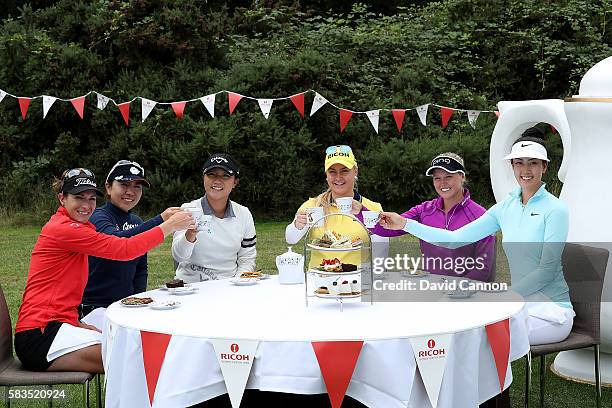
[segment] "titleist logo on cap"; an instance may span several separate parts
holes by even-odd
[[[85,185],[89,185],[95,188],[97,187],[97,184],[95,182],[88,178],[77,178],[75,181],[75,188],[76,186]]]

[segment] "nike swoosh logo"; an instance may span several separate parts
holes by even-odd
[[[521,144],[520,147],[524,147],[531,146],[531,144]]]
[[[533,213],[532,211],[531,216],[537,216],[541,214],[535,213]]]

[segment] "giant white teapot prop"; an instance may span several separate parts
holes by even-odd
[[[612,238],[612,217],[608,216],[612,206],[612,188],[603,180],[610,175],[612,163],[612,56],[594,65],[581,80],[579,95],[564,100],[503,101],[498,104],[500,116],[493,133],[490,148],[490,171],[493,190],[497,201],[503,200],[511,190],[517,186],[510,164],[502,159],[508,153],[513,143],[524,130],[541,122],[549,123],[556,128],[562,140],[564,153],[558,176],[563,183],[560,197],[569,207],[569,229],[568,242],[585,243],[609,248]],[[612,324],[612,269],[610,260],[608,265],[602,298],[601,315],[601,363],[602,384],[612,383],[612,354]],[[594,383],[593,362],[593,352],[588,350],[561,352],[555,359],[554,370],[562,376]]]
[[[305,276],[304,271],[304,259],[303,255],[292,251],[290,246],[288,247],[288,251],[276,257],[276,265],[279,272],[278,277],[279,283],[284,284],[297,284],[304,283]]]

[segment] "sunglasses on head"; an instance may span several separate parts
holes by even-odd
[[[94,174],[91,170],[83,168],[75,168],[70,170],[69,170],[65,173],[64,180],[66,180],[83,174],[88,177],[95,178]]]
[[[330,146],[326,149],[325,154],[330,154],[334,153],[338,151],[342,153],[348,153],[352,152],[352,149],[347,145],[337,145],[333,146]]]

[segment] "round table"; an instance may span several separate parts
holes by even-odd
[[[209,339],[260,340],[246,388],[304,394],[323,393],[327,391],[310,341],[338,341],[363,340],[364,344],[346,394],[368,406],[401,407],[429,407],[430,403],[419,373],[409,338],[454,332],[438,400],[438,407],[475,406],[501,392],[497,372],[484,326],[510,318],[510,362],[528,353],[529,348],[524,303],[521,296],[511,291],[500,293],[479,293],[467,300],[441,299],[437,302],[394,302],[369,304],[358,299],[344,303],[343,312],[335,300],[311,298],[306,308],[304,285],[280,285],[275,276],[252,286],[234,286],[227,280],[211,281],[195,284],[199,290],[191,295],[175,296],[159,289],[142,294],[158,300],[172,298],[183,302],[178,309],[160,311],[149,308],[127,308],[116,302],[107,309],[104,333],[103,354],[106,371],[106,407],[145,407],[149,405],[139,331],[172,334],[158,378],[153,407],[183,407],[207,400],[227,392],[218,362]],[[512,375],[508,364],[506,387],[511,383]]]

